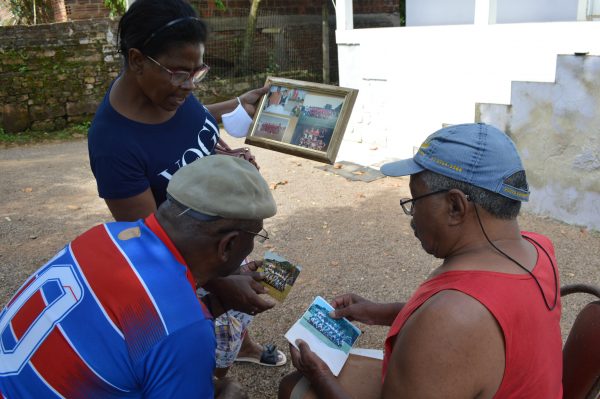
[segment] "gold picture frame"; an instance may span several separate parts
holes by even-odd
[[[265,83],[270,85],[270,91],[262,97],[248,134],[244,143],[326,163],[334,164],[349,119],[359,90],[335,86],[283,78],[268,77]]]

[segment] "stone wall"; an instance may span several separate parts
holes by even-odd
[[[0,27],[0,127],[8,132],[17,132],[29,129],[38,130],[52,130],[91,119],[110,83],[120,71],[120,57],[116,50],[117,21],[109,19],[93,19],[44,25]],[[205,60],[211,67],[211,72],[195,94],[206,104],[234,97],[251,88],[261,86],[268,75],[321,82],[323,64],[321,15],[276,15],[268,13],[259,17],[253,46],[250,72],[241,77],[235,70],[247,17],[212,17],[206,19],[211,28]],[[330,16],[330,61],[332,82],[337,81],[337,49],[335,43],[335,16]],[[374,17],[381,14],[369,14],[364,23],[371,26],[391,23]]]
[[[67,125],[90,120],[110,83],[119,73],[121,63],[115,45],[117,22],[109,19],[101,19],[32,26],[15,26],[1,28],[0,41],[0,127],[8,132],[18,132],[29,129],[36,130],[50,130],[59,129]],[[220,76],[216,66],[196,91],[196,95],[204,102],[208,104],[230,98],[252,88],[261,86],[268,75],[273,73],[269,68],[269,50],[273,43],[268,41],[269,35],[256,39],[253,57],[256,61],[254,73],[242,77]],[[214,35],[206,46],[215,50],[212,61],[233,65],[235,52],[222,50],[232,46],[219,35],[236,37],[243,28],[239,25],[232,28],[226,24],[221,26],[219,34]],[[298,38],[317,43],[308,49],[306,45],[290,50],[292,55],[302,51],[304,65],[321,64],[320,25],[311,23]],[[282,70],[277,72],[277,76],[315,80],[315,75],[306,70],[296,70],[291,74]],[[302,27],[296,22],[295,31],[302,32]]]
[[[89,120],[106,89],[109,82],[117,76],[121,64],[112,41],[116,32],[115,21],[105,20],[86,21],[30,26],[19,26],[3,27],[0,36],[0,127],[9,132],[16,132],[28,129],[38,129],[49,130],[61,128],[68,124]]]

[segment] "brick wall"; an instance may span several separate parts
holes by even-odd
[[[109,11],[104,4],[103,0],[64,0],[67,15],[69,20],[77,20],[90,19],[105,18],[109,16]]]

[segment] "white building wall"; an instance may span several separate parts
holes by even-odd
[[[475,0],[452,0],[451,8],[448,6],[449,0],[420,0],[416,1],[406,1],[406,26],[452,25],[459,24],[472,24],[474,21]]]
[[[497,0],[496,23],[542,22],[573,21],[577,21],[577,15],[579,0]]]
[[[577,21],[579,3],[583,0],[489,0],[492,11],[492,23],[519,23],[542,22]],[[407,0],[406,5],[406,26],[422,26],[468,24],[474,23],[476,3],[481,0]],[[598,0],[589,0],[588,10],[590,14],[598,10]]]
[[[557,22],[559,23],[525,24],[470,25],[370,29],[337,31],[340,85],[359,89],[359,95],[345,137],[345,141],[360,142],[383,149],[387,148],[393,157],[404,157],[412,155],[413,148],[418,147],[427,135],[448,123],[460,123],[474,120],[476,103],[510,103],[511,81],[554,81],[556,60],[557,55],[578,52],[600,53],[600,22]],[[381,151],[381,158],[389,156]]]
[[[512,81],[554,82],[557,55],[579,53],[600,54],[600,22],[551,22],[508,24],[432,26],[337,31],[340,85],[359,89],[359,95],[337,159],[376,165],[388,160],[410,157],[427,136],[444,125],[475,121],[476,103],[510,104]],[[580,221],[590,216],[588,207],[586,214],[570,220]]]

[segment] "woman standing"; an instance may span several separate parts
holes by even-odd
[[[209,68],[203,61],[208,28],[185,0],[136,0],[119,21],[118,45],[124,61],[123,72],[111,85],[96,114],[89,132],[88,148],[91,168],[96,178],[100,197],[104,199],[116,221],[130,221],[149,216],[166,198],[166,187],[173,173],[181,167],[199,158],[220,152],[243,157],[256,165],[253,157],[247,149],[232,150],[220,139],[218,124],[224,115],[233,111],[253,115],[259,98],[268,91],[268,87],[252,90],[230,101],[204,106],[191,91],[208,74]],[[263,356],[272,365],[285,364],[285,355],[270,346],[266,349],[246,338],[240,356],[257,359],[258,364]],[[263,311],[269,307],[257,296],[254,311]],[[224,290],[244,290],[248,296],[249,287],[230,287],[225,283],[218,286]],[[220,364],[217,352],[217,367],[226,368],[231,364]]]

